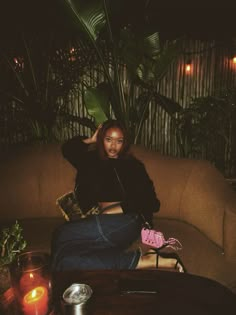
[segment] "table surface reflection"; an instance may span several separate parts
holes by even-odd
[[[227,288],[215,281],[195,275],[159,270],[94,270],[92,271],[82,271],[62,272],[54,273],[52,278],[53,292],[53,299],[55,303],[55,314],[63,314],[63,309],[59,302],[65,289],[73,283],[86,283],[92,288],[93,294],[88,303],[86,314],[107,315],[111,314],[114,315],[123,314],[127,315],[160,314],[189,314],[193,315],[208,314],[232,314],[236,313],[236,295]]]
[[[199,315],[236,314],[236,295],[227,288],[215,281],[195,275],[159,270],[94,270],[92,271],[82,271],[58,272],[52,274],[53,310],[49,315],[67,315],[64,310],[62,300],[62,294],[72,283],[83,283],[87,284],[92,288],[93,292],[92,296],[87,304],[86,311],[86,315],[129,315],[168,314]],[[0,315],[20,315],[15,302],[12,289],[9,289],[6,298],[4,308],[1,308]]]

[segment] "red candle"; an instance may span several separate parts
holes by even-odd
[[[20,286],[21,290],[28,291],[33,288],[37,286],[41,286],[42,285],[44,281],[42,277],[41,276],[37,274],[32,272],[28,272],[23,275],[20,280]]]
[[[38,286],[33,289],[26,294],[23,299],[23,311],[24,315],[46,315],[48,310],[48,291],[46,287]]]

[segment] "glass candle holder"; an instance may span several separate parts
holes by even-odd
[[[10,266],[11,281],[14,292],[17,305],[21,314],[28,315],[46,315],[50,313],[51,309],[51,282],[49,260],[49,255],[46,253],[34,251],[23,253],[22,252]]]

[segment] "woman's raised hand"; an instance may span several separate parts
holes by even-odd
[[[102,126],[102,124],[100,124],[93,135],[92,134],[91,140],[92,142],[90,143],[96,143],[97,141],[97,137],[98,133]]]
[[[89,144],[96,143],[97,141],[97,135],[102,126],[102,124],[100,124],[94,133],[91,137],[83,140],[83,142]]]

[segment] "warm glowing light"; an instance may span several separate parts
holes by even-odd
[[[191,66],[192,65],[188,64],[186,66],[186,71],[189,72],[191,71]]]
[[[24,60],[23,58],[19,56],[20,57],[14,57],[13,59],[15,70],[19,71],[23,71],[24,67]]]
[[[70,50],[70,55],[69,60],[73,62],[77,59],[76,58],[75,55],[76,51],[74,47],[73,46]]]
[[[21,277],[20,282],[20,287],[23,289],[27,290],[33,287],[32,286],[33,284],[35,287],[40,286],[43,282],[43,278],[39,275],[32,272],[28,273],[26,273]]]
[[[35,288],[32,292],[31,297],[32,295],[32,299],[35,299],[36,295],[36,291]]]
[[[39,286],[30,291],[24,296],[23,303],[23,310],[25,315],[33,315],[37,314],[38,315],[43,315],[47,314],[48,306],[48,292],[46,288],[41,286]]]
[[[236,56],[234,56],[233,59],[232,59],[234,64],[236,64]]]
[[[185,72],[188,74],[190,74],[192,69],[191,64],[187,63],[189,64],[186,64],[185,68]]]
[[[38,287],[34,289],[27,294],[25,295],[24,299],[25,303],[30,304],[40,300],[44,296],[45,292],[45,288],[41,287]]]

